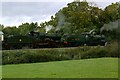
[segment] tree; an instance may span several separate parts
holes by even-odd
[[[37,22],[35,23],[31,22],[33,23],[28,24],[30,23],[23,23],[21,26],[20,24],[18,28],[19,30],[21,35],[26,35],[31,31],[32,31],[36,30],[38,26]]]
[[[4,25],[0,24],[0,31],[2,31],[4,27]]]
[[[6,27],[2,30],[5,35],[19,35],[19,31],[17,27],[15,26],[11,26],[13,27]]]
[[[18,26],[20,27],[18,28],[20,32],[21,35],[25,35],[29,33],[29,25],[30,27],[29,23],[21,23],[23,24]]]
[[[110,22],[116,21],[116,20],[120,19],[120,14],[119,9],[120,5],[117,1],[116,3],[112,3],[112,4],[106,7],[99,17],[100,23],[101,23],[101,27],[105,24],[109,23]]]
[[[38,27],[36,31],[41,33],[45,33],[46,31],[44,27]]]
[[[90,31],[90,30],[101,26],[99,19],[100,14],[101,16],[102,10],[97,7],[91,6],[90,6],[88,2],[71,2],[73,3],[68,3],[67,7],[63,7],[65,8],[59,10],[55,15],[55,17],[51,16],[51,20],[47,22],[41,24],[44,24],[45,26],[47,25],[51,25],[55,27],[56,28],[51,30],[53,31],[51,32],[56,32],[54,31],[53,30],[59,30],[58,32],[62,34],[71,33],[69,34],[75,33],[79,33],[86,32]]]

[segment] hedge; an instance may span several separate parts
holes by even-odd
[[[117,57],[119,56],[118,51],[118,46],[116,42],[113,42],[113,43],[106,46],[86,46],[71,48],[57,48],[53,49],[55,48],[51,49],[53,48],[49,49],[51,48],[47,49],[41,49],[29,50],[31,49],[27,50],[3,50],[2,53],[2,63],[3,65],[8,64],[12,64],[27,63],[45,62],[52,61],[70,60],[75,59],[84,59],[93,58],[108,57]]]

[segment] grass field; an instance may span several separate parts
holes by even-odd
[[[118,76],[118,58],[95,58],[97,59],[93,59],[77,60],[62,61],[48,62],[40,63],[26,64],[22,64],[8,65],[4,65],[3,68],[3,78],[117,78]]]

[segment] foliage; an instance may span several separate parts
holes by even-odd
[[[93,6],[91,5],[87,2],[71,2],[73,3],[68,3],[66,8],[65,6],[64,8],[59,10],[55,15],[55,17],[52,16],[52,19],[50,21],[43,23],[46,25],[50,25],[54,26],[54,30],[50,31],[48,32],[53,32],[57,31],[61,34],[69,34],[76,33],[87,32],[91,30],[92,29],[97,29],[97,33],[100,33],[100,29],[104,24],[115,21],[116,20],[120,19],[119,7],[119,2],[113,3],[112,4],[108,6],[104,9],[103,10],[98,7]]]
[[[3,30],[1,31],[3,31],[5,35],[26,35],[31,31],[45,32],[44,28],[43,28],[39,26],[38,25],[37,21],[36,23],[31,22],[33,23],[24,23],[18,26],[19,27],[14,26],[10,27],[10,26],[3,28]]]
[[[74,48],[66,48],[68,49],[64,48],[66,49],[62,48],[48,49],[32,50],[18,50],[10,51],[6,50],[8,51],[3,51],[2,54],[2,58],[3,64],[11,64],[26,63],[44,62],[53,61],[69,60],[76,59],[82,59],[93,58],[108,57],[117,57],[119,56],[118,51],[118,46],[116,42],[112,42],[112,43],[106,46],[107,47],[100,46],[96,46],[90,47],[92,46],[86,46]]]
[[[19,31],[20,32],[18,28],[15,26],[11,27],[6,27],[2,30],[3,32],[6,36],[11,35],[19,35]]]
[[[105,8],[104,12],[106,17],[106,20],[109,20],[105,22],[114,21],[120,19],[120,12],[119,11],[120,3],[118,2],[114,3],[113,3]]]
[[[21,36],[22,35],[26,35],[27,34],[31,31],[34,31],[38,26],[38,24],[36,23],[29,23],[31,24],[27,23],[23,23],[25,24],[19,25],[19,28],[18,28],[20,31]]]
[[[119,54],[118,49],[118,43],[116,42],[110,42],[112,43],[108,43],[106,47],[98,46],[94,48],[96,49],[92,48],[91,48],[87,51],[83,53],[82,57],[83,59],[90,58],[94,58],[107,57],[119,57],[119,56],[118,52]]]
[[[0,24],[0,31],[2,31],[4,27],[5,26]]]

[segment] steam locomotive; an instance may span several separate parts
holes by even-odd
[[[41,33],[32,31],[27,35],[23,35],[25,36],[20,35],[16,36],[12,36],[4,37],[4,40],[2,42],[2,49],[4,50],[8,49],[6,50],[13,49],[22,49],[26,48],[24,49],[28,48],[26,49],[30,48],[28,49],[41,48],[52,48],[56,47],[54,48],[59,47],[73,47],[86,45],[90,46],[94,46],[99,45],[104,46],[106,42],[105,37],[102,35],[97,35],[90,33],[92,32],[88,33],[76,34],[67,35],[63,35],[63,36],[56,33],[54,34]]]

